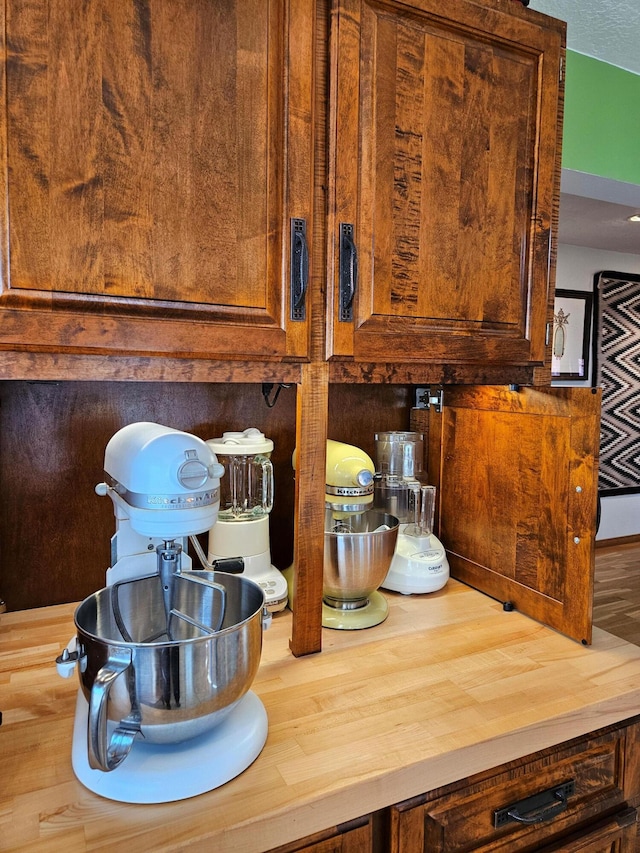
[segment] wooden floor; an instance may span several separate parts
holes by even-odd
[[[635,542],[601,547],[596,547],[593,621],[596,626],[608,632],[640,646],[640,540]]]

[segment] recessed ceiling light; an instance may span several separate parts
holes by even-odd
[[[640,222],[640,213],[638,213],[628,217],[628,221],[633,222]]]

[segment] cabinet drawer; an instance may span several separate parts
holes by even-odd
[[[512,851],[536,849],[564,850],[583,849],[574,847],[551,846],[555,840],[581,830],[604,815],[621,813],[626,806],[624,784],[625,730],[611,732],[594,739],[584,739],[556,752],[548,752],[528,761],[521,761],[500,769],[492,776],[483,775],[393,807],[391,811],[392,852],[397,853],[444,853],[448,851],[491,850]],[[545,806],[544,792],[551,792],[549,806]],[[601,850],[594,839],[593,851]],[[555,791],[563,793],[553,798]]]
[[[538,853],[635,853],[636,849],[637,829],[637,809],[627,808],[605,820],[591,825],[585,829],[569,837],[565,837],[562,841],[548,845],[541,849]]]
[[[371,815],[350,822],[282,846],[270,851],[270,853],[370,853],[373,849],[373,824]]]

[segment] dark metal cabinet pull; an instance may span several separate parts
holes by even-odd
[[[353,303],[357,287],[358,265],[357,250],[353,238],[354,228],[352,224],[340,223],[339,267],[339,297],[340,301],[339,318],[340,322],[351,322],[353,318]]]
[[[291,259],[290,282],[290,319],[296,321],[306,320],[306,296],[308,284],[309,268],[309,257],[306,236],[306,221],[302,219],[291,219]]]
[[[568,805],[568,797],[575,793],[575,783],[573,779],[503,808],[494,812],[494,828],[498,828],[510,822],[515,822],[528,825],[542,823],[550,820],[567,809]]]

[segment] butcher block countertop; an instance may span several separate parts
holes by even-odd
[[[288,649],[291,613],[279,614],[265,635],[262,661],[253,688],[265,705],[269,720],[268,740],[258,759],[240,776],[216,790],[185,801],[162,805],[127,805],[106,800],[88,791],[76,780],[71,767],[70,747],[78,677],[65,680],[56,673],[55,658],[74,634],[73,604],[0,615],[0,850],[92,851],[97,850],[160,851],[263,851],[637,714],[640,709],[640,648],[595,629],[593,646],[586,648],[452,580],[443,591],[427,596],[405,597],[389,593],[390,615],[382,625],[361,631],[323,631],[323,653],[295,660]]]

